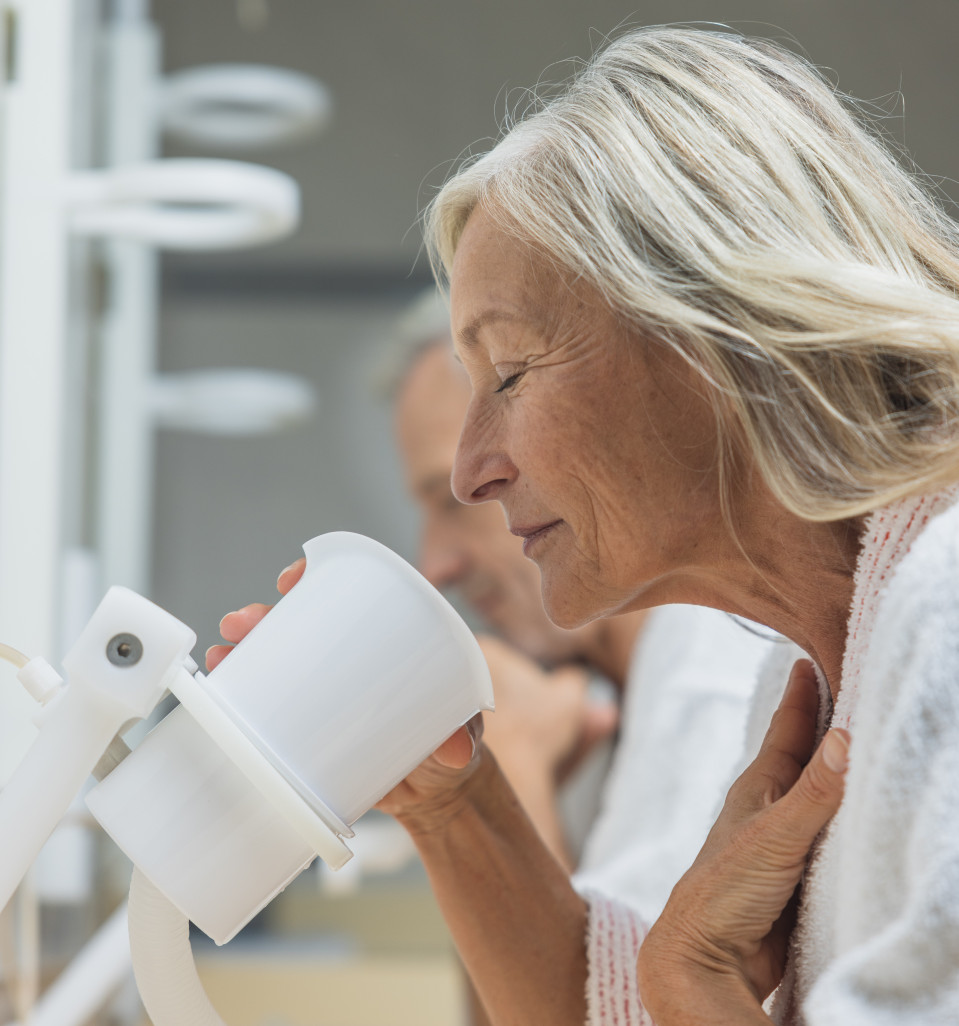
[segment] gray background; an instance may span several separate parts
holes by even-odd
[[[844,90],[887,109],[889,131],[948,194],[959,196],[951,177],[959,166],[955,121],[959,4],[953,0],[767,0],[547,3],[530,0],[422,0],[418,2],[266,0],[266,23],[254,31],[242,27],[237,4],[223,0],[157,0],[152,10],[163,32],[167,69],[221,61],[255,61],[297,68],[321,78],[335,94],[335,119],[325,136],[295,149],[264,152],[246,157],[291,172],[304,188],[305,222],[297,236],[269,248],[234,254],[165,257],[160,360],[162,370],[246,364],[295,371],[315,381],[321,400],[315,421],[285,434],[243,441],[164,432],[158,447],[154,564],[155,598],[198,630],[201,648],[216,641],[219,614],[249,600],[271,601],[275,573],[296,556],[300,542],[323,530],[352,529],[375,536],[410,558],[415,554],[415,520],[403,494],[390,443],[388,412],[371,391],[370,378],[399,308],[427,281],[416,216],[459,154],[486,146],[506,109],[537,81],[564,78],[570,57],[585,57],[621,25],[705,20],[780,39],[802,50]],[[168,145],[170,156],[199,153]]]

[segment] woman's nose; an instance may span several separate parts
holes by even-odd
[[[488,423],[482,423],[471,405],[462,429],[454,462],[451,482],[454,495],[461,503],[472,504],[499,499],[504,488],[517,478],[517,470],[507,452],[504,439],[492,431]]]

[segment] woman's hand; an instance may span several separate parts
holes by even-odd
[[[398,818],[411,832],[422,831],[428,832],[448,821],[453,814],[479,764],[483,726],[482,714],[478,714],[449,738],[422,764],[380,801],[376,807]],[[227,614],[220,622],[221,636],[230,644],[213,646],[206,653],[207,670],[213,670],[232,650],[271,610],[272,606],[256,603]],[[301,578],[305,569],[305,557],[301,557],[278,576],[277,588],[282,596],[290,591]]]
[[[253,603],[223,617],[219,625],[222,637],[230,644],[213,646],[207,650],[205,658],[208,671],[212,671],[232,650],[270,611],[273,607],[260,603]],[[281,595],[287,594],[303,576],[306,564],[305,556],[300,558],[281,572],[277,581],[277,589]]]
[[[644,1005],[659,1026],[675,1024],[768,1022],[760,1004],[781,981],[794,915],[794,898],[812,845],[841,803],[848,748],[848,734],[832,729],[810,759],[816,731],[818,695],[813,665],[804,659],[793,667],[787,689],[756,759],[731,788],[722,811],[699,856],[674,889],[664,911],[641,946],[638,964],[639,988]]]

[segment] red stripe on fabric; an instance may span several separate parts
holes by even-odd
[[[612,904],[609,908],[610,915],[608,932],[610,955],[610,968],[612,975],[610,982],[611,999],[610,1004],[610,1010],[612,1013],[612,1020],[613,1026],[618,1026],[620,1021],[618,1011],[613,999],[613,995],[617,989],[617,982],[616,977],[618,968],[616,959],[615,928]]]

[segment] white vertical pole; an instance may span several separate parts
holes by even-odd
[[[104,264],[109,277],[109,298],[101,326],[101,375],[99,387],[100,431],[98,453],[97,543],[106,587],[119,583],[143,594],[149,594],[153,519],[152,515],[155,433],[150,387],[155,377],[158,271],[155,249],[140,242],[110,239],[104,242]],[[104,62],[108,89],[104,101],[106,120],[106,162],[108,166],[138,163],[154,158],[158,144],[157,97],[160,68],[159,36],[142,1],[120,5],[106,31]]]
[[[97,242],[84,236],[68,236],[67,249],[66,389],[64,415],[68,429],[65,437],[63,486],[64,509],[60,631],[57,648],[49,656],[59,656],[70,648],[102,597],[92,537],[92,471],[91,430],[94,414],[91,380],[91,331],[103,291],[95,258]],[[96,166],[98,155],[99,82],[102,77],[100,47],[101,21],[100,0],[73,0],[73,59],[69,121],[71,132],[69,165],[73,169],[88,169]]]
[[[62,540],[65,365],[67,286],[66,237],[62,192],[69,161],[72,0],[7,0],[7,24],[14,32],[5,49],[15,58],[3,71],[4,132],[0,184],[0,638],[31,655],[52,654],[58,641],[59,580]],[[31,740],[23,735],[20,697],[4,688],[0,724],[0,780],[15,765]]]

